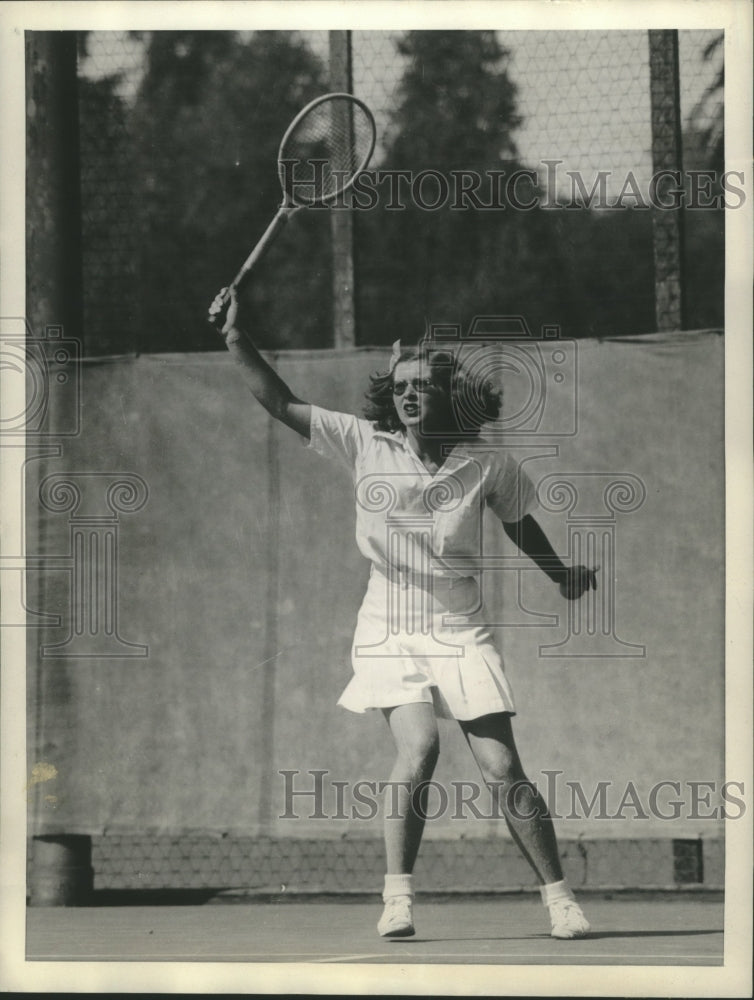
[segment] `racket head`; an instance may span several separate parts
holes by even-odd
[[[364,102],[348,93],[329,93],[316,98],[299,112],[288,127],[281,141],[278,154],[278,173],[284,196],[284,206],[309,207],[330,202],[346,191],[371,160],[376,140],[376,128],[373,114]]]

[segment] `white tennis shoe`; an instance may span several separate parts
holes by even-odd
[[[377,926],[378,932],[382,937],[409,937],[415,934],[412,912],[412,896],[408,895],[389,896],[385,901],[385,905],[383,913]]]
[[[549,905],[551,924],[551,936],[555,938],[566,939],[582,938],[590,932],[591,927],[578,903],[574,899],[564,898],[555,901]]]

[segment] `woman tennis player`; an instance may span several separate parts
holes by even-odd
[[[507,535],[557,584],[564,598],[577,599],[596,584],[596,568],[563,565],[530,512],[535,503],[533,483],[510,455],[481,434],[483,423],[499,416],[501,393],[465,368],[453,353],[428,344],[402,350],[396,343],[387,373],[372,377],[364,419],[311,405],[297,398],[261,356],[243,330],[236,294],[223,288],[210,307],[210,320],[219,327],[254,396],[271,415],[300,434],[316,452],[346,464],[353,478],[357,500],[357,546],[372,564],[368,589],[359,612],[353,646],[353,677],[338,702],[350,711],[382,710],[395,742],[396,757],[390,780],[391,809],[385,809],[386,870],[379,933],[388,938],[414,935],[412,873],[425,824],[427,793],[439,753],[437,717],[456,719],[517,844],[534,871],[557,938],[583,937],[590,927],[562,874],[554,829],[544,801],[525,775],[516,748],[510,720],[516,709],[502,659],[485,618],[479,588],[481,521],[485,505],[499,518]],[[431,530],[417,529],[430,514]]]

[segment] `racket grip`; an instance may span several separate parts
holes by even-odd
[[[282,205],[232,282],[226,297],[230,299],[230,289],[236,290],[240,289],[254,267],[260,261],[281,231],[290,216],[296,211],[296,207],[290,207],[286,204]]]

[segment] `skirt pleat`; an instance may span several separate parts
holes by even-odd
[[[359,613],[352,648],[353,677],[338,701],[338,705],[355,712],[420,702],[432,704],[438,717],[466,720],[497,712],[515,713],[515,704],[499,647],[488,625],[477,580],[471,577],[390,578],[374,567]]]

